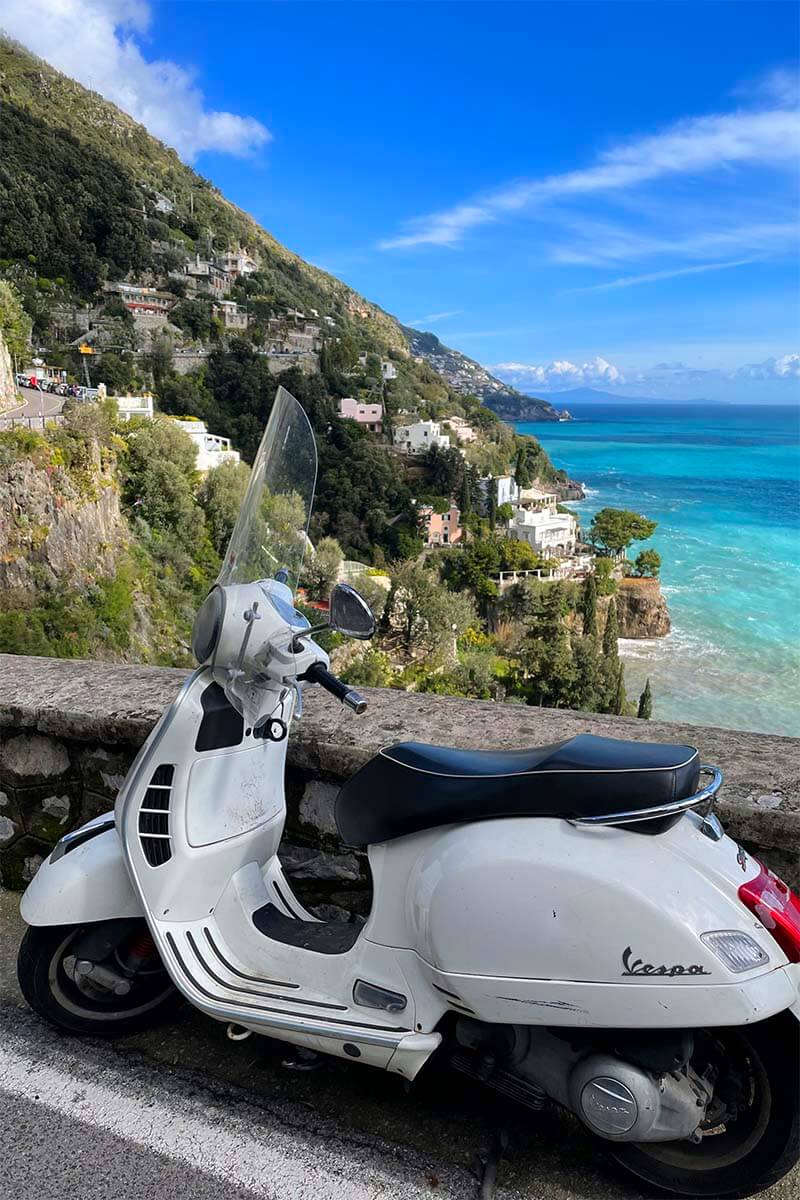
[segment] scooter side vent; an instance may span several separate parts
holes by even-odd
[[[144,796],[140,807],[138,828],[142,850],[146,860],[151,866],[156,867],[165,864],[171,857],[171,847],[169,833],[169,811],[175,767],[170,764],[164,764],[156,768]]]

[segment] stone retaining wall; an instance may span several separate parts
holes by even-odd
[[[294,724],[288,750],[288,821],[282,858],[299,891],[320,916],[368,911],[370,897],[365,855],[341,845],[332,816],[337,787],[381,747],[402,740],[439,742],[461,747],[512,749],[558,741],[585,732],[612,737],[687,743],[699,747],[702,759],[723,768],[727,783],[716,808],[730,833],[768,861],[795,887],[800,883],[800,740],[728,730],[408,693],[365,688],[370,710],[359,719],[322,692],[308,692],[305,715]],[[111,807],[134,754],[187,675],[183,670],[0,655],[0,878],[7,887],[22,888],[58,838],[69,829]]]

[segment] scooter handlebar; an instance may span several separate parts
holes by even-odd
[[[358,715],[362,714],[367,709],[367,700],[356,691],[340,680],[321,663],[317,662],[311,665],[300,678],[308,682],[315,683],[322,687],[342,703]]]

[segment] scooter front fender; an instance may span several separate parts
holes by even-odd
[[[59,856],[52,855],[44,861],[23,896],[21,904],[21,914],[26,924],[34,926],[51,926],[83,923],[115,918],[144,916],[144,910],[134,890],[124,861],[121,844],[115,827],[97,833]],[[82,827],[86,831],[114,817],[111,813]]]

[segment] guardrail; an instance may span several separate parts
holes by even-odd
[[[28,416],[0,417],[0,432],[6,431],[16,428],[25,428],[32,430],[42,431],[49,426],[64,424],[64,417],[60,412],[48,415],[32,417]]]

